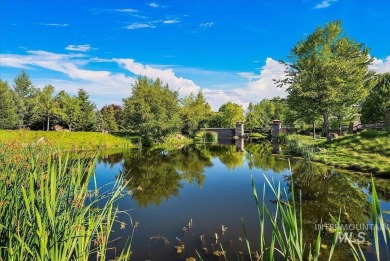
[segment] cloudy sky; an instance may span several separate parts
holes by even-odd
[[[359,42],[364,42],[370,49],[375,61],[371,68],[379,72],[390,72],[390,0],[367,1],[347,0],[264,0],[260,1],[218,0],[203,1],[197,0],[157,1],[125,0],[73,0],[0,0],[0,78],[11,83],[22,68],[29,74],[34,84],[39,87],[49,84],[54,85],[58,91],[63,89],[73,94],[80,88],[86,89],[98,107],[111,103],[121,104],[122,98],[131,96],[131,86],[140,75],[154,79],[158,77],[183,96],[202,90],[215,111],[226,101],[239,102],[245,109],[249,102],[257,102],[261,99],[285,95],[284,91],[273,84],[273,79],[283,77],[284,67],[277,62],[287,57],[293,45],[327,22],[342,19],[345,33]]]

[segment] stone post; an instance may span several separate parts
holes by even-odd
[[[279,120],[273,120],[273,123],[271,125],[271,137],[272,141],[277,141],[277,137],[278,138],[281,126],[281,121]]]
[[[236,136],[240,138],[242,138],[244,135],[244,126],[243,122],[236,122],[235,135]]]
[[[390,130],[390,108],[386,108],[388,109],[385,109],[385,113],[384,126],[384,130]]]

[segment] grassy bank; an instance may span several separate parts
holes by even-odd
[[[295,135],[287,136],[286,141],[287,151],[291,154],[310,157],[311,160],[346,169],[390,177],[390,132],[364,131],[358,134],[348,135],[334,139],[329,143],[324,139],[314,139],[308,136]]]
[[[75,132],[33,131],[17,130],[13,131],[7,130],[0,130],[0,143],[5,144],[25,144],[23,145],[41,143],[65,150],[89,150],[105,148],[109,148],[130,147],[134,146],[129,139],[112,135],[95,132]]]

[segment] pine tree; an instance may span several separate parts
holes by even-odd
[[[83,89],[79,89],[77,98],[80,108],[80,113],[79,113],[76,121],[75,122],[75,129],[81,131],[90,131],[94,130],[95,120],[95,108],[96,106],[89,100],[89,96],[87,92]]]
[[[0,81],[0,129],[11,129],[17,126],[18,120],[15,104],[13,97],[12,91],[9,87],[7,82]]]

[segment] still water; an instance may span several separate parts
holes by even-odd
[[[297,192],[301,192],[302,202],[304,240],[309,244],[317,237],[316,224],[325,223],[333,223],[330,214],[337,218],[341,209],[341,224],[368,224],[370,214],[370,179],[348,172],[340,172],[325,166],[296,161],[291,162],[291,172],[287,158],[274,156],[275,148],[268,143],[256,144],[245,144],[241,143],[230,145],[193,145],[169,151],[163,150],[130,150],[101,157],[96,168],[97,184],[101,187],[111,183],[120,175],[125,175],[130,182],[126,196],[120,199],[118,208],[129,212],[131,217],[120,213],[119,218],[126,226],[118,224],[114,227],[112,247],[119,252],[132,230],[132,224],[138,223],[132,243],[132,260],[184,260],[192,256],[198,260],[196,249],[204,260],[219,260],[213,255],[213,251],[224,249],[228,260],[250,260],[244,238],[243,223],[245,224],[251,247],[254,251],[259,249],[259,219],[251,187],[252,177],[260,196],[265,186],[265,201],[271,212],[275,209],[274,196],[264,177],[280,185],[283,191],[290,195],[292,184]],[[390,210],[390,182],[381,180],[377,185],[382,210]],[[342,243],[335,249],[334,260],[353,260],[347,243]],[[328,231],[323,231],[323,252],[329,246],[334,234]],[[365,254],[370,261],[375,259],[373,247],[366,247]],[[181,242],[185,245],[184,251],[179,254],[174,247]],[[271,231],[266,222],[265,239],[270,241]],[[113,258],[116,252],[112,249],[109,258]],[[368,233],[367,240],[373,236]],[[386,258],[386,253],[380,253]],[[326,253],[321,257],[326,258]]]

